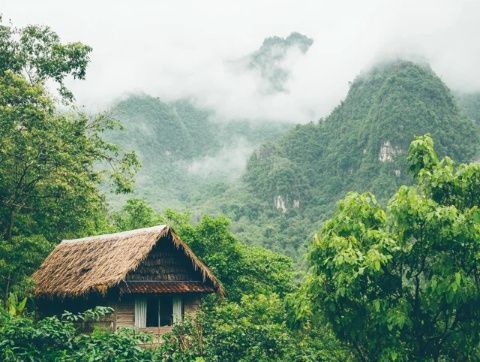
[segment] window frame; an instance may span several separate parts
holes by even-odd
[[[159,295],[143,296],[136,296],[134,299],[134,324],[136,328],[153,328],[170,327],[176,324],[184,322],[184,314],[185,298],[181,295]],[[172,310],[170,315],[171,317],[171,324],[165,325],[161,325],[161,321],[162,299],[169,298],[171,302]],[[148,300],[150,298],[155,298],[157,301],[156,305],[157,311],[157,326],[147,326],[148,309],[149,305]]]

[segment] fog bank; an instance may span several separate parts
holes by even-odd
[[[194,97],[200,105],[215,109],[221,118],[275,119],[294,122],[306,122],[326,115],[346,94],[349,81],[380,58],[396,56],[425,59],[450,87],[467,92],[480,89],[480,21],[480,2],[464,0],[348,1],[219,1],[112,1],[35,1],[3,0],[1,8],[4,18],[19,26],[32,23],[49,25],[66,41],[83,41],[94,48],[86,81],[69,82],[80,103],[97,110],[123,94],[140,91],[169,100],[184,97]],[[315,40],[306,54],[294,52],[282,61],[282,65],[290,74],[282,92],[266,92],[260,74],[231,65],[259,49],[264,39],[274,35],[286,37],[292,32],[299,32]]]

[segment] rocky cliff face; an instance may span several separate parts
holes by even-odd
[[[390,141],[384,141],[382,145],[379,152],[378,160],[381,162],[393,162],[395,157],[405,152],[399,148],[391,145]]]

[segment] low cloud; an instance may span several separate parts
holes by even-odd
[[[243,140],[237,140],[237,142],[229,147],[225,147],[215,155],[211,156],[207,156],[193,161],[187,165],[187,170],[189,174],[198,176],[203,178],[227,180],[231,181],[241,176],[242,173],[245,168],[248,158],[252,153],[255,147]]]
[[[49,0],[43,2],[7,0],[2,3],[2,11],[5,18],[20,26],[32,23],[49,25],[66,41],[82,41],[94,47],[87,81],[70,83],[80,103],[92,109],[101,109],[123,94],[141,91],[168,100],[193,96],[199,105],[215,109],[219,117],[279,120],[293,122],[307,122],[325,116],[346,95],[348,84],[360,72],[384,57],[403,56],[425,59],[450,87],[465,91],[480,90],[480,21],[480,2],[471,0],[333,1],[256,1],[226,2],[222,0],[159,2],[145,0],[136,2],[108,1],[85,1],[73,10],[70,2]],[[265,93],[264,82],[259,74],[232,68],[231,63],[259,49],[265,38],[276,35],[286,38],[294,30],[315,40],[306,54],[288,56],[282,66],[288,66],[289,76],[284,85],[285,92]]]

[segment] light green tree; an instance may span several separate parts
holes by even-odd
[[[359,360],[423,360],[478,360],[480,335],[480,228],[480,165],[475,163],[455,165],[449,157],[439,161],[433,147],[433,140],[428,135],[414,139],[410,146],[408,160],[417,184],[411,187],[402,186],[392,198],[385,210],[371,194],[350,193],[341,201],[333,217],[325,223],[314,241],[310,255],[313,276],[310,288],[314,309],[325,314],[338,338],[352,345]]]

